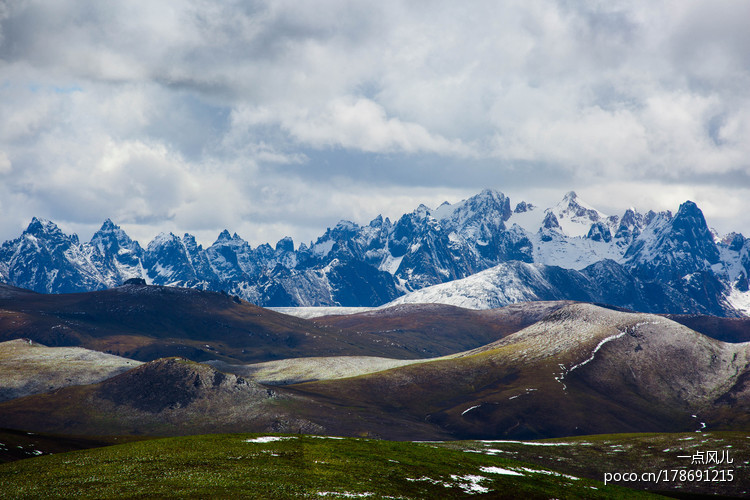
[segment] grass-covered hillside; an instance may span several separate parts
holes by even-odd
[[[441,444],[329,438],[295,435],[277,436],[233,434],[195,436],[135,442],[121,445],[40,457],[0,465],[0,491],[11,497],[42,498],[153,498],[163,497],[284,499],[289,498],[396,498],[403,499],[486,497],[499,498],[650,498],[647,494],[556,471],[497,454],[477,453],[446,447]]]

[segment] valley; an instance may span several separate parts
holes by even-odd
[[[728,436],[739,459],[750,443],[750,343],[743,342],[743,319],[654,315],[575,301],[540,301],[479,310],[440,304],[404,304],[346,314],[299,318],[264,309],[221,293],[139,284],[128,284],[106,291],[59,295],[38,294],[5,286],[0,303],[0,395],[0,421],[19,448],[10,460],[60,451],[148,438],[141,446],[155,446],[153,438],[167,436],[212,436],[267,432],[280,437],[310,435],[345,437],[353,450],[365,443],[387,443],[438,442],[438,448],[460,449],[461,456],[500,456],[551,468],[562,482],[567,474],[601,481],[607,466],[625,462],[590,458],[586,453],[610,454],[643,446],[634,433],[644,433],[687,448],[688,437]],[[449,474],[444,470],[422,486],[437,485],[460,496],[473,492],[461,488],[467,481],[445,479],[471,475],[465,469]],[[576,444],[576,456],[567,445],[530,455],[521,452],[541,438],[600,444],[606,435],[607,445]],[[736,494],[745,484],[733,482],[716,491]],[[652,445],[653,468],[675,458],[660,457]],[[484,465],[526,474],[522,465]],[[706,491],[705,485],[680,484],[689,491]],[[339,492],[364,491],[344,482]],[[523,482],[510,485],[513,491],[526,491]],[[491,490],[494,478],[476,483]],[[537,487],[547,491],[537,475],[531,474]],[[655,489],[643,482],[626,486]],[[596,489],[579,495],[594,498]],[[51,437],[35,443],[34,435]],[[384,485],[381,498],[392,494]],[[677,483],[661,485],[670,491]]]

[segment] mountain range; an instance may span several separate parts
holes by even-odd
[[[523,201],[512,206],[509,198],[499,191],[488,189],[456,204],[445,203],[434,209],[422,205],[393,222],[379,215],[366,226],[343,220],[313,242],[296,246],[290,237],[254,248],[239,236],[224,229],[212,245],[204,249],[192,235],[159,234],[144,248],[108,219],[87,243],[67,234],[51,221],[35,218],[19,237],[0,246],[0,281],[42,293],[74,293],[112,288],[134,278],[153,284],[221,291],[262,306],[371,306],[407,302],[440,302],[483,309],[531,300],[573,300],[603,303],[644,312],[742,317],[750,314],[750,240],[737,232],[722,236],[711,230],[697,204],[686,200],[675,213],[650,211],[644,214],[629,208],[622,216],[606,216],[569,191],[558,204],[545,210]]]

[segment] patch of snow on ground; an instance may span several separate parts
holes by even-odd
[[[325,316],[342,315],[347,315],[370,311],[377,308],[371,307],[269,307],[268,309],[284,314],[300,318],[307,319]]]
[[[317,492],[318,496],[324,496],[322,497],[330,496],[334,496],[348,498],[362,498],[367,497],[374,496],[374,493],[370,492],[359,493],[343,492]]]
[[[564,477],[573,480],[579,480],[580,478],[573,476],[553,471],[537,469],[533,469],[522,467],[517,470],[520,470],[531,473],[537,473],[551,475],[560,477]]]
[[[477,408],[481,406],[481,403],[480,405],[476,405],[469,408],[463,411],[461,415],[463,416],[464,415],[472,410]]]
[[[540,442],[528,441],[501,440],[482,440],[478,442],[493,444],[516,444],[532,446],[566,446],[583,445],[589,443],[576,443],[566,442],[544,443]]]
[[[523,476],[523,474],[514,470],[507,469],[499,467],[493,466],[487,466],[485,467],[480,467],[480,470],[485,473],[496,474]]]
[[[403,256],[398,257],[394,257],[389,254],[379,266],[379,270],[388,272],[392,275],[394,275],[398,269],[403,259]]]
[[[267,443],[285,440],[294,439],[293,437],[270,436],[263,436],[253,439],[249,439],[244,442],[251,443]]]
[[[604,344],[622,337],[627,333],[623,331],[619,333],[606,338],[600,341],[591,354],[589,358],[584,361],[573,366],[567,370],[567,374],[578,368],[585,365],[593,360],[596,354]]]
[[[459,487],[466,492],[471,494],[478,493],[487,493],[490,491],[489,488],[480,485],[479,483],[484,480],[488,479],[482,476],[473,475],[459,476],[455,475],[451,475],[451,479],[455,481],[463,481],[458,483],[458,487]]]
[[[747,316],[750,316],[750,291],[746,292],[742,292],[733,287],[732,286],[730,293],[726,296],[726,300],[730,306]]]
[[[348,498],[360,498],[369,497],[375,494],[371,492],[358,493],[344,492],[317,492],[318,496],[334,496]]]

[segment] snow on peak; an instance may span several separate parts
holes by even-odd
[[[219,235],[216,240],[215,244],[217,243],[229,241],[232,239],[230,232],[226,229],[224,229]]]
[[[33,217],[30,223],[25,232],[34,235],[49,234],[53,234],[62,233],[58,226],[53,222],[47,219],[41,218]]]
[[[176,241],[180,241],[179,237],[170,232],[162,232],[157,235],[154,238],[148,245],[148,251],[152,251],[160,247],[166,246]]]
[[[486,189],[477,195],[452,205],[445,202],[430,214],[440,222],[450,221],[449,225],[455,229],[459,229],[467,224],[483,222],[495,227],[502,228],[505,221],[511,216],[510,201],[504,194],[496,190]]]
[[[563,232],[568,236],[573,237],[582,237],[587,235],[593,223],[606,220],[607,216],[580,199],[574,191],[569,191],[558,204],[547,210],[555,215]]]
[[[110,218],[107,218],[102,225],[100,229],[100,232],[111,232],[116,231],[121,228],[115,224],[114,224]]]
[[[577,196],[576,192],[571,190],[565,194],[562,201],[568,203],[575,202],[577,198]]]
[[[426,218],[426,217],[431,215],[431,209],[427,206],[423,204],[420,204],[413,212],[413,214],[418,216],[421,218]]]

